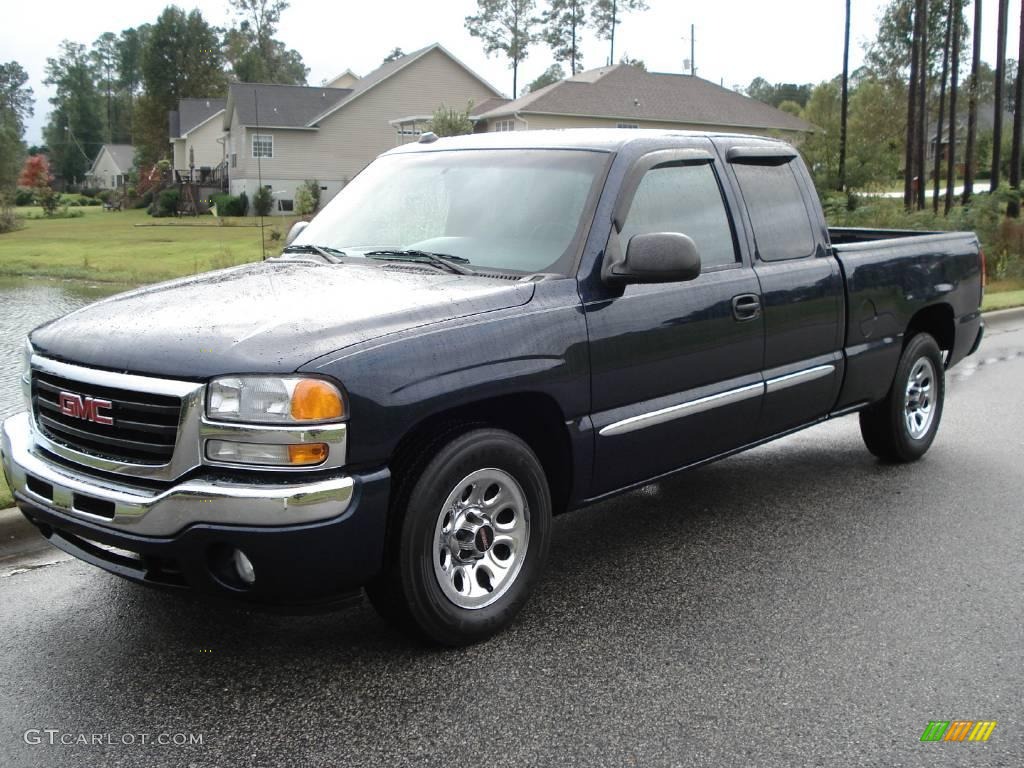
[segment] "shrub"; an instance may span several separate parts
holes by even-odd
[[[81,195],[87,198],[93,198],[101,195],[101,189],[94,187],[82,187],[80,191]]]
[[[45,215],[51,217],[55,214],[60,203],[60,194],[48,186],[35,187],[35,200],[42,209]]]
[[[34,191],[30,188],[22,187],[18,187],[15,193],[14,200],[14,204],[17,206],[31,206],[34,202]]]
[[[317,179],[307,179],[304,185],[308,188],[313,200],[313,207],[312,212],[314,213],[319,210],[321,203],[321,185]]]
[[[273,200],[271,190],[265,186],[257,188],[253,198],[253,206],[255,214],[259,216],[265,216],[269,215],[272,207]]]
[[[180,194],[178,189],[165,189],[160,194],[157,200],[155,215],[159,217],[172,216],[176,214],[180,200]]]
[[[153,200],[153,195],[152,190],[149,190],[138,199],[134,204],[134,208],[138,209],[149,208]]]
[[[308,216],[315,211],[315,205],[313,197],[308,186],[305,184],[298,187],[295,194],[294,201],[294,211],[300,216]]]
[[[245,215],[247,206],[247,201],[243,201],[242,196],[235,196],[228,194],[217,194],[213,199],[219,216],[239,217]]]
[[[240,216],[244,216],[247,214],[249,206],[249,199],[246,192],[243,190],[238,197],[239,197],[240,211]]]

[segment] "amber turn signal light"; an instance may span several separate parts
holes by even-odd
[[[344,406],[341,396],[336,387],[325,381],[314,379],[302,379],[296,385],[291,398],[291,415],[294,420],[316,421],[342,418],[344,414]]]
[[[288,446],[289,462],[290,465],[313,465],[322,463],[327,459],[329,451],[327,443],[314,443],[312,444],[294,444]]]

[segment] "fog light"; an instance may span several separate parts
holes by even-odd
[[[232,562],[238,577],[246,586],[251,586],[255,580],[254,568],[251,562],[245,554],[240,549],[234,549],[232,556]]]
[[[261,465],[298,466],[309,466],[323,463],[327,458],[329,449],[326,443],[300,444],[294,445],[278,444],[244,443],[220,440],[209,440],[206,445],[206,453],[209,460],[219,462]]]

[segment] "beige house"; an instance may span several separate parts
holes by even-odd
[[[514,100],[505,102],[475,114],[477,132],[495,131],[601,127],[678,129],[737,132],[776,136],[797,142],[814,128],[804,120],[698,77],[678,74],[650,73],[631,65],[615,65],[585,71]]]
[[[126,185],[129,173],[134,166],[134,146],[125,144],[104,144],[86,175],[86,182],[88,186],[106,189],[117,189]]]
[[[224,161],[225,155],[221,117],[225,109],[225,99],[180,99],[178,110],[169,113],[169,135],[173,150],[172,155],[173,168],[182,179],[194,169],[199,176],[210,176]]]
[[[291,212],[296,188],[309,178],[320,181],[322,203],[326,203],[368,163],[412,134],[400,123],[403,115],[429,116],[441,105],[464,108],[467,103],[483,104],[502,95],[438,43],[389,62],[360,79],[349,70],[320,87],[232,83],[220,122],[231,194],[246,193],[250,200],[260,185],[271,187],[275,213]]]

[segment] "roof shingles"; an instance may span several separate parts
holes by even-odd
[[[585,116],[703,125],[809,132],[814,128],[804,120],[695,76],[663,73],[649,73],[630,65],[617,65],[586,72],[546,87],[484,113],[480,117],[487,119],[515,113]]]

